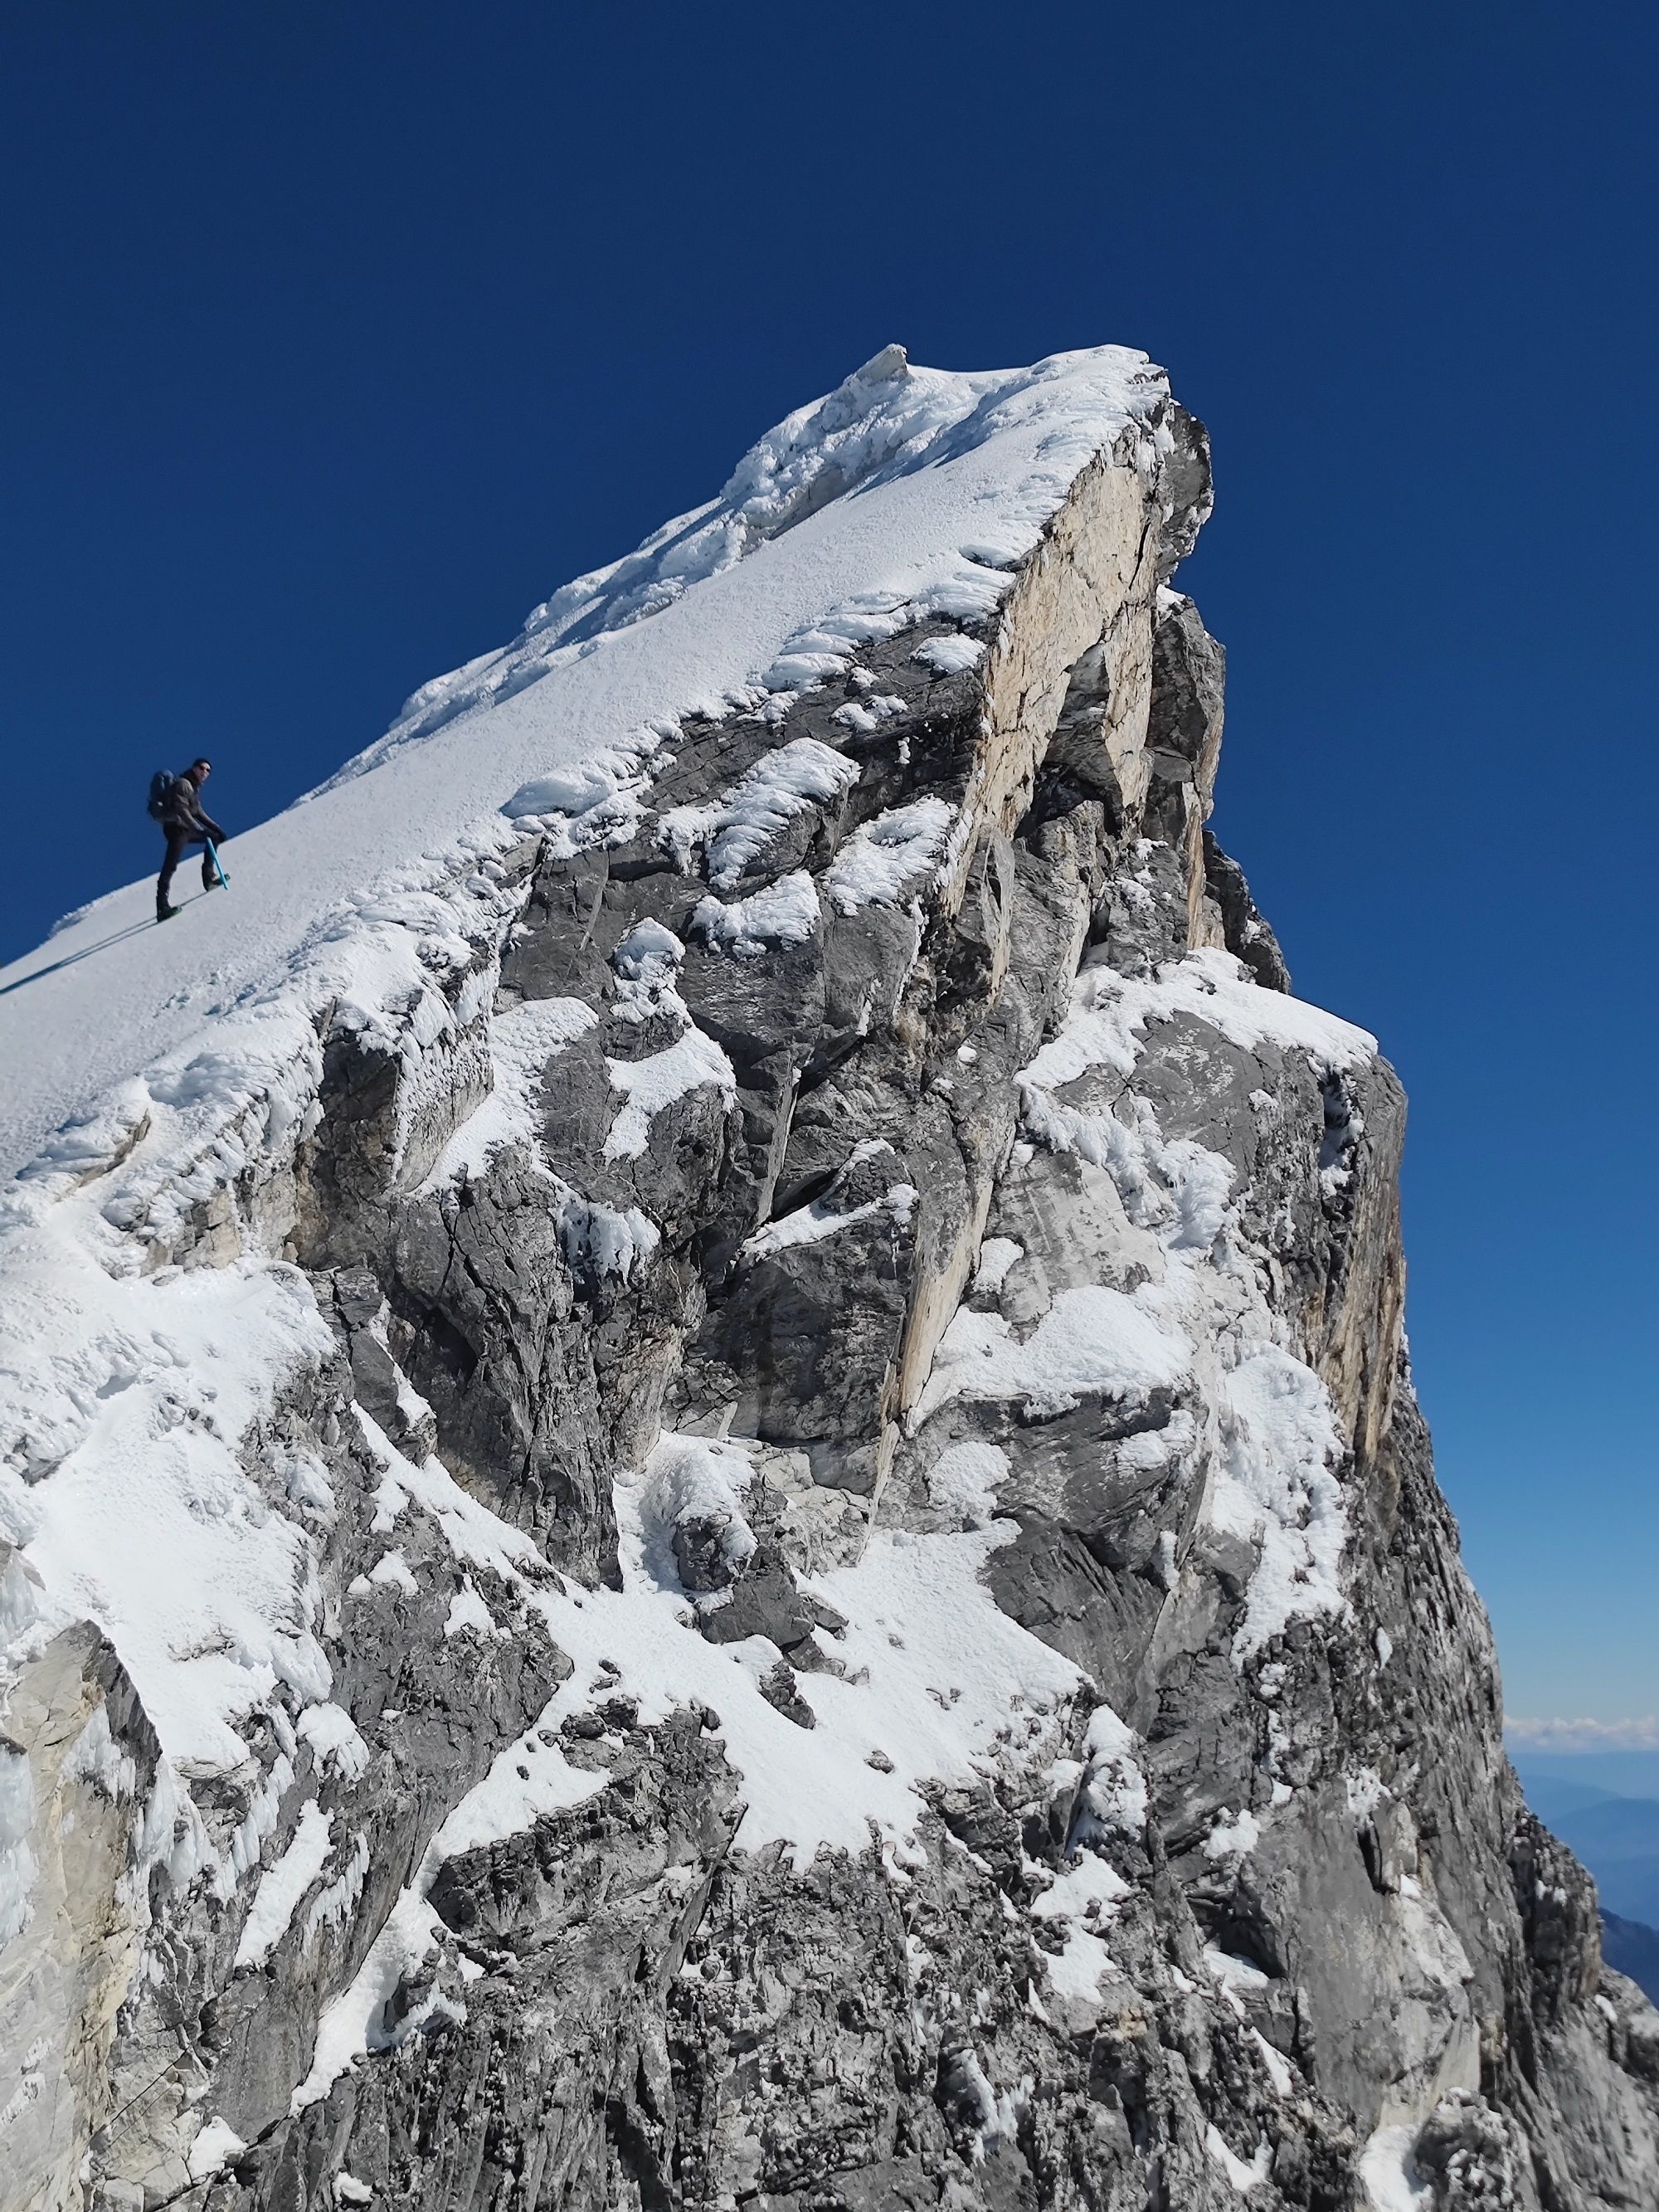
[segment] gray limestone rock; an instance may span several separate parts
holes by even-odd
[[[1610,2211],[1659,2203],[1659,2015],[1601,1960],[1593,1887],[1525,1808],[1504,1758],[1492,1639],[1462,1567],[1401,1343],[1400,1085],[1360,1035],[1295,1004],[1278,945],[1210,830],[1225,662],[1188,599],[1162,589],[1210,505],[1202,428],[1161,402],[1151,439],[1097,455],[993,613],[896,625],[820,683],[689,714],[599,830],[544,824],[455,896],[458,944],[387,1031],[319,1027],[314,1108],[274,1150],[178,1196],[126,1191],[118,1143],[79,1180],[115,1179],[105,1219],[148,1268],[274,1253],[328,1324],[310,1366],[252,1416],[238,1447],[255,1497],[295,1533],[295,1653],[251,1689],[239,1763],[170,1786],[133,1683],[93,1628],[45,1620],[20,1559],[0,1559],[0,1622],[33,1640],[0,1735],[0,1866],[28,1869],[22,1920],[0,1875],[0,2195],[28,2212],[324,2212],[394,2203],[410,2212],[1211,2212]],[[743,780],[798,743],[821,773],[727,862],[711,825]],[[52,1450],[21,1438],[23,1486],[51,1479]]]

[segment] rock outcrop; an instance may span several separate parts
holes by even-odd
[[[1129,423],[1077,461],[1017,556],[978,548],[984,604],[926,607],[806,643],[781,679],[683,714],[620,805],[615,775],[522,794],[494,846],[422,888],[413,985],[314,1009],[308,1046],[187,1153],[167,1149],[155,1079],[58,1139],[10,1200],[11,1282],[75,1309],[12,1418],[0,1637],[11,1668],[0,1747],[0,2198],[19,2207],[258,2212],[942,2207],[1578,2212],[1659,2203],[1659,2014],[1601,1960],[1592,1885],[1526,1810],[1504,1753],[1494,1654],[1433,1474],[1401,1336],[1401,1087],[1365,1034],[1295,1000],[1274,936],[1207,827],[1221,740],[1223,654],[1170,578],[1209,507],[1204,432],[1154,386]],[[138,1638],[111,1579],[73,1571],[108,1467],[192,1593],[160,1649]],[[793,436],[890,410],[909,371],[890,349]],[[478,705],[478,666],[412,702],[404,743]],[[744,550],[858,490],[823,477],[751,527]],[[648,619],[665,554],[603,599]],[[507,698],[534,680],[535,624],[492,678]],[[245,1670],[240,1701],[213,1703],[218,1667]]]

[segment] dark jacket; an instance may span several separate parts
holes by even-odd
[[[222,842],[224,833],[212,818],[205,814],[199,803],[199,787],[192,770],[188,769],[175,777],[163,800],[162,825],[169,833],[182,832],[191,838],[207,838]]]

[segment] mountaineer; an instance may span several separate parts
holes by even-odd
[[[166,854],[156,886],[157,921],[170,919],[179,910],[169,902],[169,891],[174,872],[187,846],[200,842],[204,848],[202,876],[204,890],[211,890],[223,881],[215,848],[226,834],[200,806],[200,791],[212,764],[200,757],[178,776],[159,772],[152,781],[148,809],[167,836]]]

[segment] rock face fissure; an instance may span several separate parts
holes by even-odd
[[[103,1144],[62,1143],[10,1201],[15,1280],[75,1310],[12,1425],[0,1595],[0,2202],[21,2208],[269,2212],[944,2207],[1570,2212],[1659,2203],[1659,2015],[1601,1960],[1592,1885],[1525,1808],[1504,1757],[1493,1651],[1437,1487],[1401,1341],[1401,1088],[1365,1034],[1296,1000],[1273,934],[1207,827],[1222,733],[1223,653],[1169,578],[1209,507],[1204,433],[1160,395],[1060,488],[1034,545],[997,568],[984,598],[805,644],[781,680],[683,716],[623,806],[609,781],[548,806],[424,898],[420,980],[377,1006],[320,1006],[282,1088],[234,1099],[209,1140],[166,1154],[159,1083]],[[836,397],[902,390],[908,368],[891,349]],[[85,1565],[112,1513],[143,1569]],[[804,527],[842,491],[831,474],[768,528]],[[458,711],[432,686],[409,729]]]

